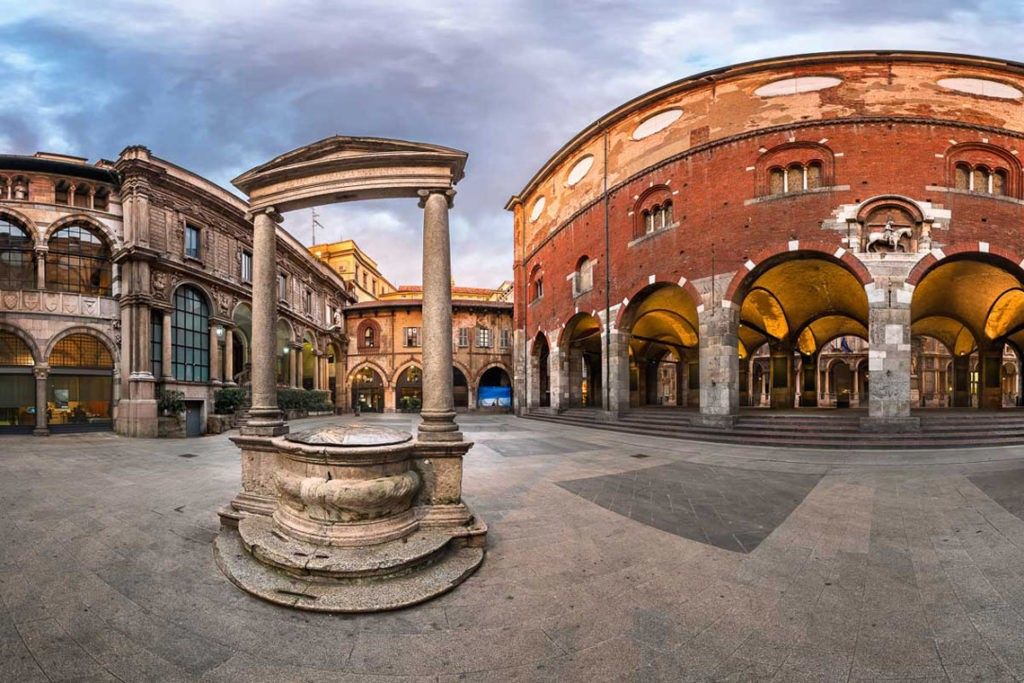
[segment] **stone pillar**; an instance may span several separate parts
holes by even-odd
[[[583,382],[585,378],[588,382],[588,388],[592,390],[593,385],[592,378],[584,375],[585,360],[582,350],[569,344],[563,355],[563,362],[565,366],[564,375],[566,381],[563,385],[563,398],[567,400],[562,407],[577,408],[583,406]]]
[[[970,357],[966,355],[960,356],[954,356],[952,360],[952,369],[953,375],[952,382],[953,388],[952,407],[971,407],[970,382]]]
[[[802,355],[801,362],[801,398],[800,405],[804,407],[817,407],[817,366],[818,356],[816,354],[811,356],[806,355]]]
[[[44,247],[35,249],[36,267],[36,288],[42,290],[46,288],[46,258],[48,251],[48,249]]]
[[[34,367],[35,389],[36,421],[36,425],[33,431],[33,435],[38,436],[45,436],[49,435],[47,411],[47,387],[49,367],[46,363],[38,364]]]
[[[251,359],[252,389],[252,407],[249,412],[249,419],[242,429],[244,435],[272,436],[288,432],[277,405],[276,378],[277,265],[276,252],[276,227],[281,217],[271,208],[254,215],[253,281]]]
[[[321,363],[322,359],[319,352],[314,351],[313,383],[313,389],[319,391],[321,388]]]
[[[769,343],[770,395],[770,407],[774,409],[780,409],[792,408],[794,404],[793,379],[793,352],[791,346],[786,341],[773,341]]]
[[[450,241],[448,214],[455,190],[441,191],[420,190],[420,205],[424,210],[422,269],[423,285],[422,322],[423,399],[418,437],[421,441],[448,442],[459,442],[463,439],[455,420],[452,387],[453,374]]]
[[[210,380],[212,384],[222,384],[221,374],[220,351],[219,337],[217,333],[218,324],[211,322],[209,329],[210,363]]]
[[[860,405],[859,386],[859,369],[860,367],[859,362],[855,362],[852,378],[851,399],[851,407],[857,407]]]
[[[235,386],[234,377],[235,373],[233,355],[233,338],[234,332],[232,327],[227,327],[225,334],[224,376],[225,384]]]
[[[568,389],[567,364],[564,359],[565,353],[560,347],[549,347],[548,370],[550,408],[555,412],[567,409],[569,393]]]
[[[919,428],[919,419],[911,417],[911,324],[909,292],[901,289],[888,290],[888,284],[878,284],[868,291],[869,305],[869,416],[861,420],[862,429],[885,431],[911,431]]]
[[[534,390],[531,388],[534,381],[534,365],[532,357],[528,355],[528,344],[523,330],[515,329],[513,333],[513,410],[516,415],[521,415],[534,406],[533,399]]]
[[[173,311],[169,310],[164,312],[162,319],[162,374],[165,381],[173,379],[173,375],[172,362],[173,358],[172,347],[172,325]]]
[[[1002,409],[1002,392],[1001,371],[1003,359],[1003,343],[988,343],[979,346],[978,372],[979,376],[979,396],[978,407],[984,409]]]
[[[702,422],[713,426],[730,427],[734,424],[739,405],[738,379],[738,308],[725,301],[719,305],[699,310],[699,368],[700,372],[699,405]]]
[[[630,406],[630,385],[629,348],[630,334],[620,331],[606,332],[607,340],[602,337],[602,351],[608,350],[605,375],[602,379],[608,386],[607,394],[602,391],[602,404],[609,417],[616,418],[622,413],[628,411]],[[608,399],[605,405],[605,395]]]
[[[293,345],[291,355],[290,371],[291,379],[290,383],[293,388],[302,388],[302,363],[303,349],[301,345]]]

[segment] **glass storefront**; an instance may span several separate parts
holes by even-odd
[[[7,431],[30,431],[36,423],[35,407],[35,386],[33,372],[34,361],[28,345],[14,333],[0,330],[0,429]]]
[[[87,431],[112,429],[113,360],[107,348],[95,337],[75,333],[58,342],[50,356],[51,369],[47,384],[47,403],[48,421],[51,431]]]

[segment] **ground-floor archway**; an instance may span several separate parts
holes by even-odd
[[[113,429],[114,363],[111,351],[100,339],[90,334],[74,333],[60,339],[53,347],[48,360],[50,371],[47,384],[47,422],[52,432],[66,432],[108,430]]]
[[[352,404],[353,408],[362,412],[375,412],[380,413],[384,412],[384,380],[380,373],[370,366],[364,366],[353,373],[351,382]]]
[[[601,325],[598,319],[591,314],[581,313],[572,317],[563,331],[560,347],[564,349],[563,367],[559,371],[564,376],[566,404],[561,407],[602,407],[602,368]]]
[[[546,408],[551,406],[550,377],[550,350],[547,338],[543,332],[538,332],[533,342],[530,356],[528,398],[531,407],[536,406]]]
[[[418,412],[422,405],[422,371],[420,367],[415,365],[410,365],[400,373],[395,383],[395,405],[398,410],[406,412]]]
[[[468,409],[469,405],[469,383],[464,373],[457,367],[453,366],[452,370],[453,376],[453,404],[456,409]]]
[[[480,377],[477,390],[477,408],[497,408],[510,409],[512,404],[512,382],[508,372],[500,366],[493,366],[484,371]]]

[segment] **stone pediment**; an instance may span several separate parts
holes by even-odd
[[[404,196],[415,197],[419,189],[450,189],[463,177],[467,153],[438,145],[399,140],[348,136],[333,136],[281,155],[242,174],[233,180],[233,184],[248,195],[254,211],[272,206],[281,211],[350,200]]]

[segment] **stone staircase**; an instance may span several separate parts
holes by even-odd
[[[618,420],[609,420],[599,411],[591,409],[572,409],[556,414],[552,412],[532,412],[522,417],[552,422],[620,432],[718,443],[796,448],[876,449],[953,448],[1024,445],[1024,410],[1010,409],[1001,411],[943,410],[914,412],[922,424],[919,431],[892,433],[860,431],[860,418],[867,414],[862,411],[795,411],[775,412],[757,410],[742,412],[731,430],[698,424],[698,414],[694,411],[663,409],[641,409],[622,414]]]

